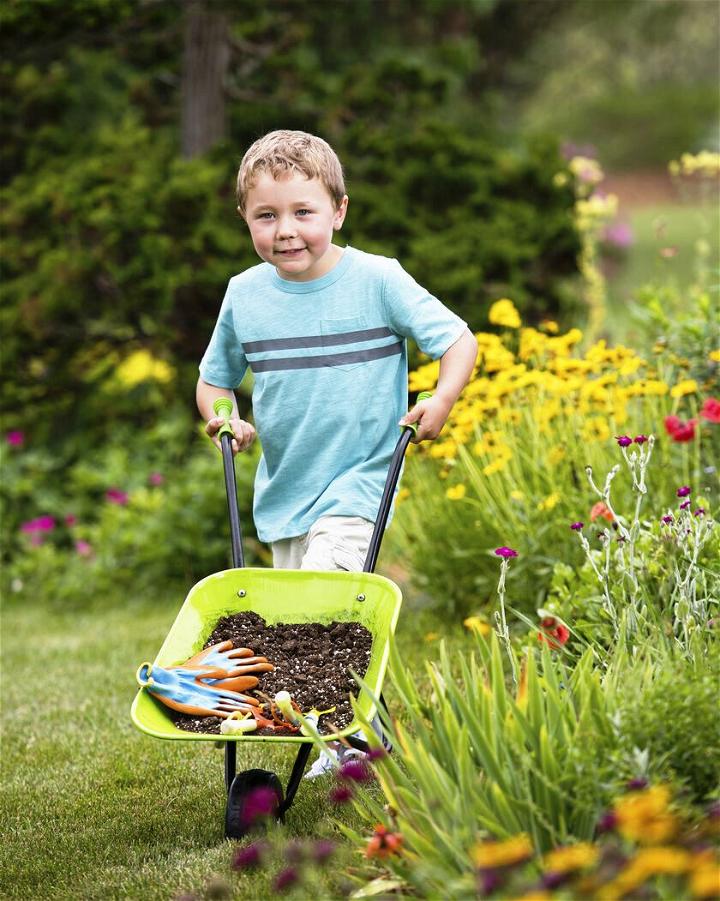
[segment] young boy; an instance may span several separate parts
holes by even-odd
[[[249,367],[254,374],[253,413],[263,450],[255,480],[254,519],[259,539],[271,544],[275,568],[362,571],[389,464],[399,433],[397,424],[419,423],[415,442],[436,438],[473,369],[478,345],[464,322],[414,281],[395,260],[332,244],[333,233],[341,229],[348,207],[341,165],[332,148],[322,139],[300,131],[274,131],[254,143],[243,157],[237,180],[238,210],[248,226],[255,249],[264,262],[231,278],[210,343],[200,365],[196,402],[214,442],[223,420],[214,416],[212,404],[219,395],[233,400],[233,452],[246,450],[256,437],[254,426],[238,418],[233,391]],[[435,394],[407,411],[407,337],[413,338],[424,352],[441,363]]]

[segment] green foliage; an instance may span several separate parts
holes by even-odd
[[[708,656],[692,668],[680,659],[669,657],[657,662],[652,668],[626,674],[620,703],[618,727],[622,745],[627,755],[640,751],[647,757],[649,775],[672,779],[689,790],[693,801],[698,802],[717,794],[720,787],[720,718],[717,714],[717,693],[720,682],[720,655],[715,641]]]

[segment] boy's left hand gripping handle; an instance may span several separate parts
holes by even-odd
[[[213,404],[213,409],[217,416],[223,417],[226,420],[217,433],[219,439],[225,434],[229,435],[231,439],[235,437],[232,429],[228,422],[233,410],[233,403],[229,398],[223,397],[217,397]]]

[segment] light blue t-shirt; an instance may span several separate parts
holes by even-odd
[[[411,337],[430,358],[437,359],[461,336],[466,323],[414,281],[395,260],[346,247],[337,266],[320,278],[302,283],[282,279],[270,263],[257,265],[230,280],[211,340],[199,366],[202,380],[217,387],[236,388],[249,366],[255,378],[252,399],[255,423],[263,452],[255,478],[254,517],[259,538],[266,543],[305,534],[319,517],[329,515],[358,516],[375,521],[392,453],[399,436],[398,421],[407,410],[407,337]]]

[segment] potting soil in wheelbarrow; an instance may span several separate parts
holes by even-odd
[[[220,618],[206,643],[205,647],[230,639],[235,647],[250,647],[255,654],[265,656],[276,668],[271,672],[259,674],[259,684],[251,693],[261,698],[263,693],[271,698],[280,690],[287,690],[303,711],[335,709],[320,719],[319,728],[320,733],[344,728],[353,721],[353,713],[348,694],[357,694],[358,688],[350,672],[363,676],[369,664],[372,641],[372,633],[358,622],[303,623],[267,625],[261,616],[253,612],[242,612]],[[177,727],[186,731],[201,733],[219,733],[222,718],[209,716],[199,717],[170,712]],[[256,734],[270,734],[270,730],[260,729]]]

